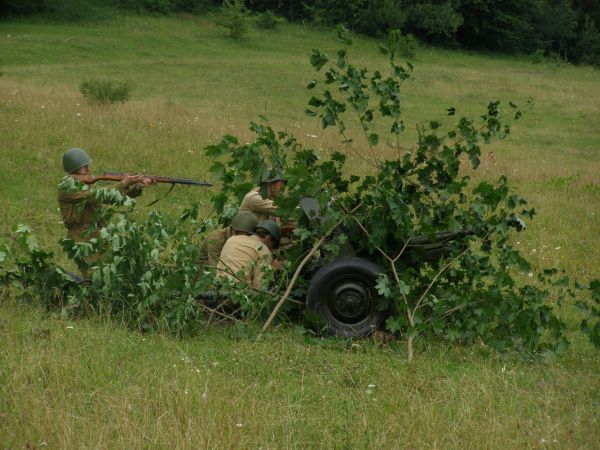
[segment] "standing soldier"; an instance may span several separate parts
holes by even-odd
[[[234,235],[226,241],[220,256],[220,260],[217,266],[218,271],[217,274],[220,278],[228,277],[233,279],[241,275],[240,279],[255,288],[260,288],[261,282],[264,275],[265,268],[272,264],[273,257],[269,249],[269,245],[274,245],[278,240],[277,238],[280,234],[278,223],[273,222],[268,226],[271,230],[264,228],[260,228],[256,234],[234,231]]]
[[[258,221],[255,215],[248,211],[241,211],[233,219],[230,226],[226,228],[213,231],[207,234],[206,238],[201,242],[200,247],[199,262],[202,267],[216,267],[222,250],[225,243],[236,232],[245,232],[251,234],[253,233]]]
[[[106,225],[100,214],[101,203],[95,196],[96,189],[94,185],[88,185],[88,189],[69,192],[59,189],[58,196],[58,201],[64,224],[67,229],[67,237],[75,241],[86,241],[99,235],[99,230]],[[75,178],[90,175],[89,165],[92,161],[89,155],[83,150],[79,148],[72,148],[63,155],[63,167],[65,172]],[[118,190],[122,193],[131,197],[135,197],[141,195],[141,187],[152,184],[152,180],[146,178],[141,174],[131,175],[127,174],[122,181],[108,187]],[[91,264],[99,259],[100,255],[94,255],[85,258],[87,265]],[[88,274],[86,270],[82,270],[84,277]]]

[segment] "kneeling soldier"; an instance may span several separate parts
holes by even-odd
[[[207,234],[206,238],[202,241],[200,245],[199,262],[202,267],[216,267],[224,245],[229,238],[233,236],[235,231],[252,234],[258,222],[258,220],[254,214],[248,211],[240,211],[233,219],[230,226],[226,228],[213,231]]]
[[[264,275],[265,268],[271,265],[273,258],[268,245],[278,246],[280,234],[279,226],[275,222],[269,221],[273,223],[265,226],[264,222],[259,223],[262,227],[258,228],[256,234],[252,234],[245,232],[238,232],[234,231],[234,235],[228,239],[224,246],[220,256],[220,260],[217,266],[218,271],[217,275],[222,278],[227,277],[234,279],[239,274],[242,276],[241,280],[256,288],[260,288],[261,282]]]

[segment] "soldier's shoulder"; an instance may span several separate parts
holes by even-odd
[[[215,240],[225,240],[227,237],[228,228],[225,228],[221,229],[217,229],[210,232],[206,235],[206,239],[210,241]]]

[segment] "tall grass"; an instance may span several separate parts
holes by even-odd
[[[576,338],[571,352],[553,361],[531,364],[518,361],[517,355],[498,356],[481,347],[455,348],[422,342],[418,360],[411,367],[404,362],[402,346],[381,347],[374,342],[350,342],[309,339],[282,329],[255,344],[252,330],[229,328],[210,330],[195,339],[182,341],[132,334],[102,320],[70,322],[27,307],[4,291],[0,306],[0,444],[4,447],[99,448],[224,448],[518,448],[527,447],[594,448],[600,439],[597,412],[600,406],[599,359],[586,343]],[[0,170],[1,233],[21,222],[31,224],[44,244],[56,250],[59,262],[68,264],[55,242],[65,233],[57,211],[56,185],[61,176],[61,154],[74,145],[87,149],[94,159],[93,170],[143,170],[149,173],[203,179],[209,176],[202,148],[228,132],[249,139],[248,122],[265,113],[276,127],[291,130],[302,142],[329,151],[340,139],[303,115],[309,95],[303,88],[314,76],[307,63],[311,47],[333,53],[336,45],[326,32],[286,24],[279,31],[253,32],[242,42],[232,42],[221,29],[205,19],[184,16],[179,18],[121,17],[110,23],[83,26],[20,22],[0,22]],[[478,115],[491,98],[521,102],[533,95],[537,105],[514,129],[510,139],[486,148],[481,170],[472,176],[494,178],[505,173],[538,211],[538,216],[516,240],[532,262],[566,269],[570,275],[584,282],[600,277],[600,200],[600,72],[591,69],[534,65],[526,60],[433,49],[420,49],[415,60],[415,79],[405,86],[406,137],[403,145],[410,147],[416,135],[412,122],[445,118],[446,107],[455,106],[459,114]],[[131,102],[106,108],[87,104],[77,90],[80,81],[93,76],[130,81],[134,87]],[[194,200],[208,200],[208,191],[180,188],[154,207],[175,214]],[[375,41],[357,38],[350,52],[359,64],[383,68]],[[144,195],[148,201],[165,192],[158,186]],[[353,161],[351,170],[366,171],[359,161]],[[48,336],[34,329],[49,329]]]

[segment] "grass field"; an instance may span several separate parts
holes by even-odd
[[[383,346],[371,341],[352,342],[306,338],[282,328],[255,343],[253,329],[218,328],[194,339],[178,340],[133,334],[103,320],[70,322],[24,304],[4,291],[0,305],[0,447],[12,448],[263,448],[597,448],[600,437],[600,357],[575,331],[575,320],[566,316],[573,335],[572,351],[553,360],[533,363],[520,362],[516,355],[498,355],[481,346],[451,347],[433,342],[418,342],[416,362],[407,365],[402,343]],[[59,263],[69,265],[56,242],[64,233],[56,203],[56,182],[61,178],[61,154],[73,145],[87,149],[94,159],[93,171],[126,169],[201,179],[208,178],[208,163],[201,150],[227,132],[249,138],[248,123],[264,113],[275,127],[290,130],[304,143],[328,150],[340,140],[303,114],[309,94],[303,87],[315,76],[307,61],[312,47],[332,54],[337,47],[329,32],[291,25],[269,32],[254,31],[242,42],[234,42],[207,19],[186,16],[167,18],[131,16],[100,25],[69,25],[40,22],[0,22],[0,199],[3,234],[18,222],[32,225],[43,244],[56,251]],[[415,60],[415,79],[405,85],[406,124],[444,118],[446,107],[455,106],[460,114],[478,116],[491,98],[523,104],[532,95],[537,107],[513,128],[511,139],[486,148],[481,169],[473,176],[491,179],[505,173],[539,213],[526,232],[517,237],[525,255],[537,266],[559,267],[584,283],[600,275],[600,72],[589,68],[530,63],[527,59],[435,49],[420,49]],[[123,105],[104,107],[88,105],[77,90],[81,80],[102,76],[133,83],[133,100]],[[350,54],[356,64],[385,68],[375,41],[356,38]],[[207,191],[180,188],[156,207],[174,214],[195,200],[207,200]],[[403,145],[410,147],[416,132],[410,126]],[[164,192],[160,186],[146,195],[149,200]],[[353,171],[366,171],[359,161],[352,162]]]

